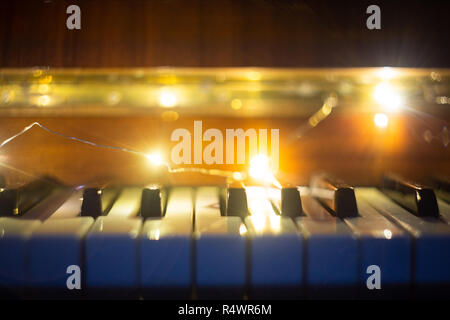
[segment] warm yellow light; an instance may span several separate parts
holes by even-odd
[[[50,102],[50,97],[47,95],[42,95],[41,97],[40,95],[37,101],[38,105],[41,106],[47,106]]]
[[[231,101],[231,105],[232,109],[237,110],[241,109],[242,105],[242,101],[239,99],[234,99]]]
[[[383,67],[382,69],[378,71],[378,75],[381,79],[386,80],[388,80],[396,76],[397,72],[392,69],[391,67]]]
[[[392,233],[389,229],[385,229],[384,231],[384,235],[386,239],[391,239],[392,237]]]
[[[40,77],[42,75],[43,71],[40,69],[35,69],[33,72],[33,76],[36,77]]]
[[[373,95],[375,100],[385,109],[385,111],[391,112],[395,112],[399,110],[402,104],[402,98],[390,84],[385,82],[378,84],[375,88]]]
[[[247,233],[247,229],[245,225],[243,224],[241,224],[239,228],[239,232],[241,236],[243,236]]]
[[[154,230],[151,230],[148,234],[148,239],[151,240],[159,240],[160,238],[160,230],[158,229]]]
[[[257,180],[268,181],[272,179],[273,175],[270,169],[269,163],[269,159],[266,155],[260,154],[252,158],[250,162],[250,168],[249,173],[251,177]]]
[[[167,88],[163,88],[160,93],[159,98],[159,102],[160,106],[165,107],[173,107],[177,105],[178,103],[178,99],[174,92]]]
[[[260,214],[258,215],[254,215],[250,216],[250,219],[254,228],[256,232],[260,232],[264,230],[265,228],[266,220],[266,216],[264,215],[260,215]]]
[[[41,94],[46,94],[48,93],[50,88],[48,84],[40,84],[38,87],[38,92]]]
[[[243,180],[243,176],[241,172],[233,172],[232,176],[234,180],[241,181],[239,180]]]
[[[122,94],[119,92],[115,91],[111,91],[108,95],[107,99],[107,103],[110,105],[114,105],[118,104],[121,100],[122,98]]]
[[[271,230],[275,232],[279,232],[281,228],[281,216],[275,215],[270,215],[269,217]]]
[[[248,71],[247,77],[248,79],[253,81],[257,81],[261,79],[261,74],[259,72],[255,71],[250,71],[249,73]]]
[[[164,164],[164,161],[162,156],[158,153],[151,153],[153,154],[149,154],[146,156],[150,163],[156,166],[160,166],[160,165]]]
[[[374,122],[377,127],[382,128],[386,128],[389,122],[389,119],[387,115],[383,113],[376,113],[374,117]]]

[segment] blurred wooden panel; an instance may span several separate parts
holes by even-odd
[[[280,128],[280,169],[277,175],[282,181],[298,184],[306,183],[312,173],[322,170],[329,171],[355,184],[378,184],[384,172],[396,172],[412,178],[421,178],[450,175],[450,152],[444,144],[442,133],[444,121],[403,116],[392,117],[387,130],[379,130],[374,126],[372,115],[333,115],[299,139],[291,133],[306,120],[300,118],[292,119],[244,119],[203,117],[203,132],[209,128],[216,128],[225,132],[225,128]],[[0,149],[0,173],[4,174],[9,185],[20,184],[41,175],[50,175],[70,185],[99,184],[111,181],[124,184],[172,183],[179,184],[195,184],[224,183],[224,179],[195,174],[169,174],[163,169],[150,166],[146,158],[118,151],[101,149],[52,135],[38,128],[33,129]],[[193,120],[200,120],[195,117],[184,117],[172,122],[161,121],[159,117],[146,116],[106,117],[20,118],[0,119],[1,141],[14,134],[34,121],[38,121],[56,131],[98,143],[129,148],[145,152],[161,151],[170,164],[170,151],[176,143],[169,140],[172,131],[177,128],[187,128],[193,135]],[[203,165],[203,167],[247,171],[248,167],[236,165]],[[436,136],[430,143],[422,136],[427,128]]]
[[[30,67],[35,66],[68,67],[195,66],[255,66],[292,67],[333,66],[337,67],[372,66],[449,67],[449,49],[447,35],[450,25],[448,17],[450,6],[449,1],[391,0],[376,1],[382,10],[382,30],[371,31],[366,28],[366,8],[374,1],[289,0],[285,1],[265,0],[94,0],[1,0],[0,5],[0,67]],[[80,5],[82,13],[82,29],[70,31],[65,26],[67,16],[66,9],[71,4]]]

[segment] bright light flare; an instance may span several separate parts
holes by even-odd
[[[51,100],[49,96],[47,95],[42,95],[40,96],[39,96],[37,100],[37,104],[40,106],[45,106],[49,105],[49,104]]]
[[[160,153],[152,153],[147,155],[146,156],[146,157],[152,165],[159,166],[164,164],[164,160]]]
[[[270,181],[273,176],[272,172],[269,165],[269,159],[266,155],[260,154],[252,158],[250,162],[250,168],[249,173],[251,177],[257,180],[264,181]]]
[[[249,175],[254,179],[261,182],[270,183],[274,184],[276,187],[281,188],[281,184],[277,180],[274,175],[270,167],[268,155],[260,154],[253,157],[250,161]]]
[[[385,82],[378,84],[375,88],[373,95],[374,99],[388,112],[398,112],[401,107],[403,103],[402,97],[396,91],[390,84]]]
[[[233,172],[232,176],[234,180],[239,181],[243,180],[244,178],[243,174],[240,172]]]
[[[245,236],[247,232],[247,229],[245,225],[243,224],[241,224],[239,228],[239,232],[241,236]]]
[[[389,119],[387,115],[383,113],[376,113],[374,117],[374,122],[377,127],[383,129],[387,127],[389,122]]]
[[[178,99],[175,93],[169,89],[167,88],[163,88],[160,93],[159,96],[158,100],[160,106],[169,108],[172,107],[176,106],[178,103]]]
[[[385,229],[384,232],[383,232],[386,239],[391,239],[392,237],[392,233],[389,229]]]
[[[384,67],[378,71],[378,75],[381,79],[386,80],[392,79],[393,78],[397,75],[397,71],[396,71],[390,67]]]

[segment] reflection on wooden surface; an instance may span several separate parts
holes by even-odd
[[[35,68],[35,69],[0,70],[0,141],[5,140],[36,121],[56,132],[104,145],[129,148],[144,153],[139,155],[104,149],[69,140],[34,127],[0,149],[1,170],[9,185],[22,183],[37,176],[50,175],[69,185],[101,185],[105,183],[135,184],[162,183],[190,184],[223,183],[222,179],[191,173],[167,173],[164,169],[151,166],[144,155],[158,151],[172,167],[179,167],[171,162],[171,150],[178,143],[171,141],[171,133],[178,128],[187,128],[193,140],[195,120],[202,120],[203,132],[210,128],[217,128],[224,137],[227,129],[279,129],[279,170],[276,175],[282,182],[296,184],[306,183],[310,175],[319,170],[325,170],[354,184],[377,184],[382,174],[391,171],[412,178],[448,175],[450,158],[448,129],[450,94],[450,70],[377,68],[351,69],[265,69],[261,68],[197,69],[157,69],[81,70],[65,69],[59,70]],[[248,157],[243,165],[202,165],[206,168],[248,172]]]
[[[299,139],[290,135],[306,119],[262,119],[202,118],[204,131],[208,128],[217,128],[225,132],[225,128],[280,128],[280,169],[277,175],[281,181],[296,184],[306,183],[313,172],[326,170],[355,184],[378,184],[383,172],[395,172],[413,178],[429,177],[433,175],[445,176],[450,174],[450,154],[440,138],[442,127],[434,126],[431,130],[437,136],[428,143],[424,137],[424,132],[430,129],[430,124],[409,116],[391,117],[388,129],[380,130],[375,126],[371,115],[336,115],[329,118]],[[70,185],[101,184],[111,181],[126,184],[170,183],[187,184],[224,183],[222,179],[195,174],[180,173],[168,175],[163,169],[153,169],[145,158],[117,151],[100,149],[50,135],[39,128],[35,128],[1,149],[0,156],[1,167],[0,172],[5,175],[8,184],[21,184],[34,176],[51,175]],[[186,128],[192,131],[195,117],[184,117],[172,122],[164,122],[152,116],[124,117],[16,118],[12,121],[6,118],[0,119],[1,139],[13,134],[34,121],[38,121],[54,130],[99,143],[131,148],[145,152],[159,151],[169,158],[171,148],[177,143],[170,141],[170,133],[177,128]],[[223,165],[209,166],[202,167],[238,170],[246,170],[244,166]]]

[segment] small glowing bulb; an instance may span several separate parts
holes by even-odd
[[[402,104],[402,100],[400,95],[394,90],[394,88],[387,83],[383,82],[376,86],[373,94],[374,98],[378,103],[384,107],[386,111],[391,112],[395,112],[399,110]]]
[[[178,101],[178,99],[174,92],[166,88],[165,88],[161,90],[159,97],[159,102],[160,106],[165,107],[173,107],[177,105]]]
[[[383,113],[376,113],[374,117],[374,122],[377,127],[382,128],[386,128],[389,122],[389,119],[387,115]]]
[[[391,239],[392,237],[392,233],[389,229],[385,229],[384,231],[384,235],[386,239]]]
[[[39,97],[37,102],[39,106],[47,106],[50,102],[50,97],[47,95],[43,95]]]
[[[273,176],[269,166],[269,159],[266,155],[260,154],[252,158],[250,162],[250,168],[249,173],[251,177],[257,180],[271,180],[272,176]]]
[[[161,155],[157,153],[154,153],[146,155],[146,157],[152,165],[159,166],[163,164],[164,162],[164,161]]]
[[[243,180],[243,176],[241,172],[233,172],[232,176],[234,180],[238,181]]]

